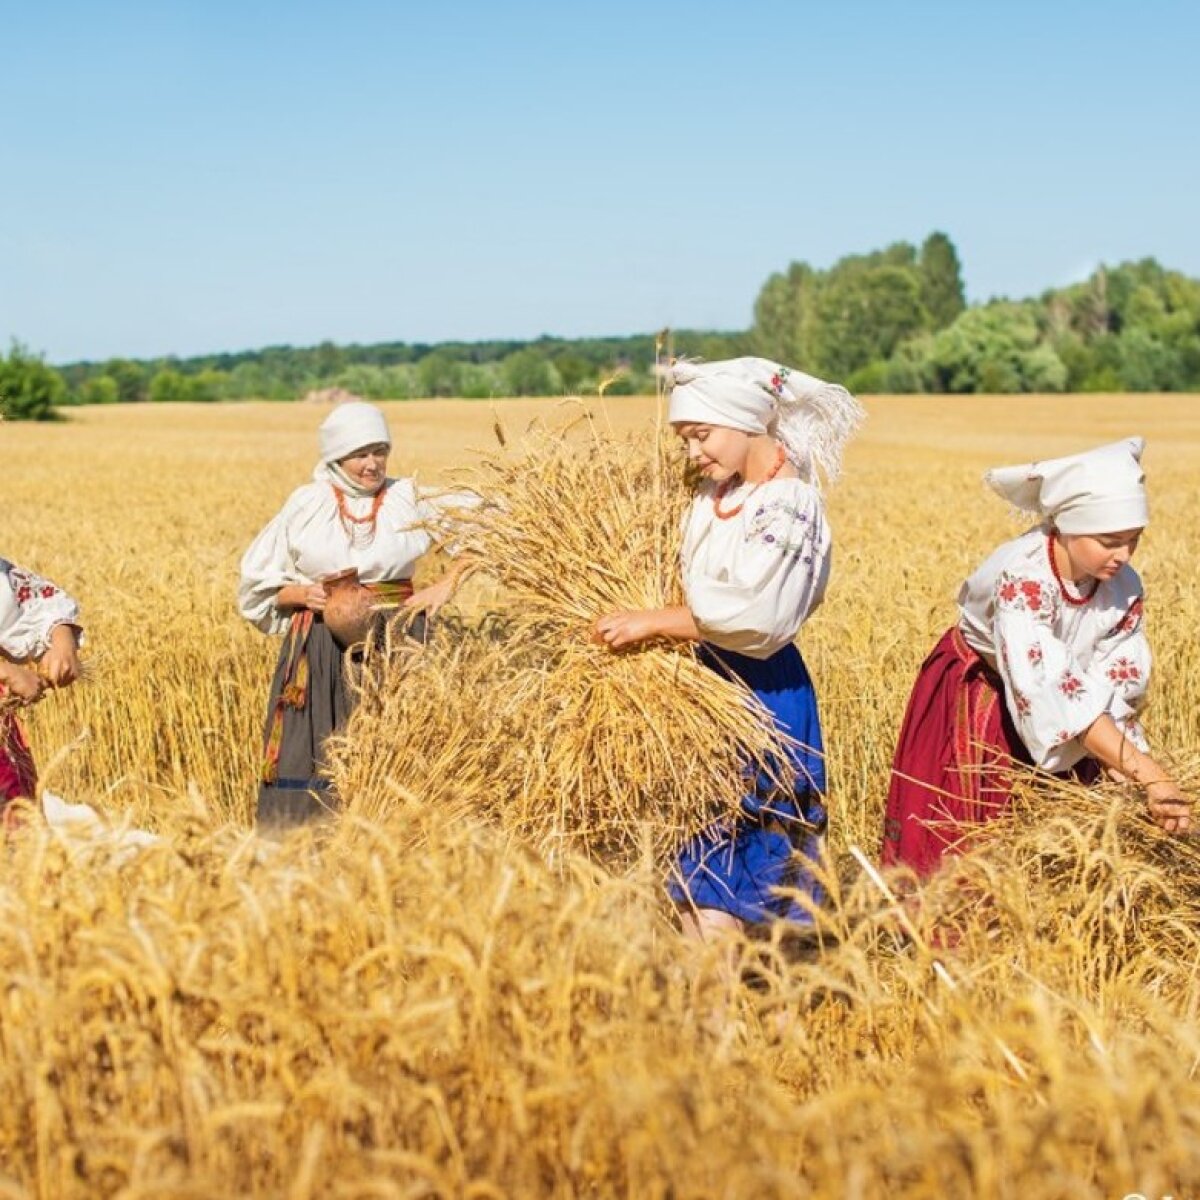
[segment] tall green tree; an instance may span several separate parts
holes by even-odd
[[[762,287],[754,305],[753,347],[757,354],[791,364],[803,364],[811,361],[811,333],[816,320],[815,304],[820,283],[820,274],[805,262],[793,262],[786,272],[773,274]]]
[[[1118,376],[1123,390],[1135,392],[1169,391],[1184,390],[1187,384],[1185,364],[1179,351],[1167,340],[1156,336],[1150,327],[1131,325],[1122,331],[1118,338],[1119,354]]]
[[[452,357],[444,350],[438,350],[423,357],[417,365],[417,373],[419,394],[425,396],[444,397],[461,395],[463,384],[463,364]]]
[[[925,329],[928,319],[920,300],[920,280],[911,268],[893,265],[835,267],[819,293],[816,308],[818,317],[811,339],[811,369],[840,379],[876,360],[889,358],[903,340]]]
[[[149,399],[155,403],[185,402],[193,399],[192,381],[174,368],[164,368],[155,373],[149,385]]]
[[[80,392],[81,402],[87,404],[111,404],[119,402],[120,398],[117,382],[110,375],[97,375],[85,382]]]
[[[12,420],[49,420],[54,418],[54,408],[66,399],[67,389],[65,381],[58,371],[46,365],[41,356],[35,355],[19,342],[13,341],[7,357],[0,359],[0,417]]]
[[[965,311],[954,324],[934,335],[929,345],[928,359],[929,377],[935,390],[953,393],[1061,392],[1066,386],[1067,368],[1051,347],[1042,341],[1034,305],[998,302]]]
[[[844,257],[826,271],[818,271],[803,262],[792,263],[787,272],[770,276],[756,299],[752,343],[757,353],[842,378],[871,364],[885,361],[903,341],[934,325],[924,300],[931,282],[913,244],[898,241],[881,250]],[[948,313],[953,299],[943,299],[939,290],[957,291],[959,309],[962,302],[956,255],[946,235],[932,235],[928,241],[929,269],[938,286],[931,292]]]
[[[559,351],[552,360],[559,375],[564,390],[571,394],[581,390],[585,381],[595,374],[593,367],[583,357],[569,351]]]
[[[102,368],[102,373],[113,379],[117,386],[119,401],[125,403],[141,402],[148,398],[150,373],[139,363],[130,359],[116,358],[107,361]]]
[[[921,248],[919,260],[921,301],[929,317],[931,327],[936,330],[949,326],[964,310],[966,305],[959,258],[953,243],[945,233],[935,231],[927,237]]]
[[[527,348],[515,352],[504,359],[502,365],[503,378],[511,395],[521,396],[553,395],[562,391],[562,381],[554,365],[535,350]]]

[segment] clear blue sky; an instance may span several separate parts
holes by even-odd
[[[53,361],[246,349],[268,344],[605,334],[673,327],[746,328],[763,279],[797,258],[825,267],[842,255],[944,229],[958,245],[970,298],[1025,295],[1084,276],[1098,262],[1148,256],[1200,275],[1200,5],[1193,2],[828,0],[468,2],[169,0],[0,0],[0,340],[15,336]]]

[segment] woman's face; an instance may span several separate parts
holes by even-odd
[[[354,485],[374,492],[381,486],[386,478],[386,470],[390,447],[387,443],[377,443],[359,449],[339,460],[337,464]]]
[[[675,429],[685,446],[688,458],[702,477],[721,483],[735,475],[744,475],[752,440],[750,434],[723,426],[687,422],[676,424]]]
[[[1090,535],[1057,535],[1071,563],[1073,577],[1077,579],[1087,576],[1101,581],[1111,579],[1130,561],[1137,547],[1143,530],[1138,529]]]

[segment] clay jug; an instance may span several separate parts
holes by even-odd
[[[347,649],[363,643],[370,632],[375,615],[375,597],[371,591],[360,583],[357,570],[350,568],[321,581],[328,597],[323,616],[324,622],[340,646]]]

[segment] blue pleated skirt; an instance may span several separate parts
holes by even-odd
[[[740,820],[716,824],[690,840],[680,852],[676,874],[668,885],[672,899],[680,906],[721,910],[753,925],[781,919],[811,926],[812,913],[798,895],[819,906],[825,895],[812,873],[827,819],[823,798],[826,786],[823,744],[815,692],[798,648],[791,644],[767,659],[754,659],[705,644],[701,654],[712,669],[741,678],[768,710],[780,728],[800,744],[788,754],[797,779],[792,792],[774,791],[762,773],[748,774]]]

